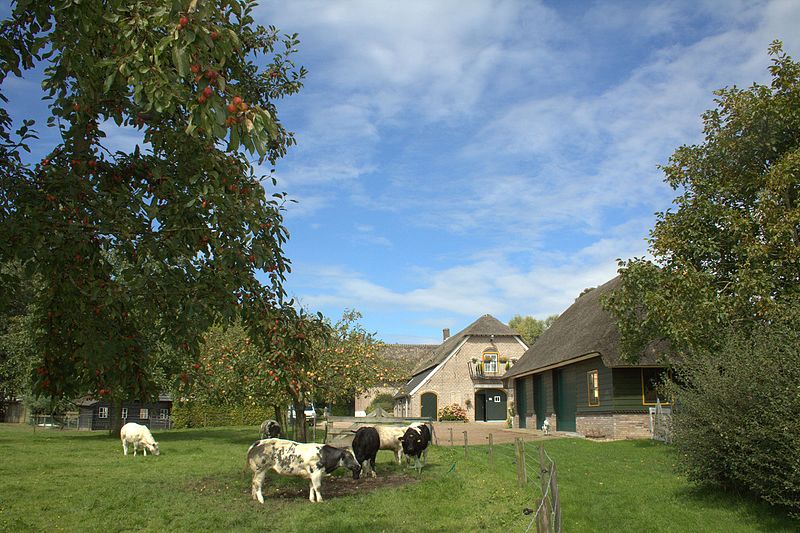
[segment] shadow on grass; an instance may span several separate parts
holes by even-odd
[[[761,524],[766,531],[779,531],[783,530],[800,531],[800,519],[792,518],[787,509],[773,506],[756,499],[752,496],[740,494],[712,487],[700,486],[690,486],[676,490],[675,494],[677,498],[690,502],[691,505],[700,507],[720,509],[739,514],[754,517],[754,521]]]

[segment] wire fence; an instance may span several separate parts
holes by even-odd
[[[515,471],[519,488],[526,492],[527,505],[522,509],[523,514],[531,516],[524,532],[534,531],[538,533],[560,533],[562,529],[561,510],[557,476],[556,462],[549,456],[543,446],[531,442],[525,443],[523,438],[517,437],[513,444],[494,445],[494,435],[490,432],[486,438],[488,445],[485,449],[489,469],[513,467]],[[482,453],[469,445],[487,444],[480,442],[468,442],[468,432],[464,431],[463,436],[464,459],[468,459],[471,454]],[[449,435],[438,442],[441,446],[461,447],[461,439],[454,438],[451,430]]]

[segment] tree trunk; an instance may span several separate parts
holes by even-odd
[[[122,399],[113,398],[110,413],[110,424],[109,435],[116,438],[120,438],[120,432],[123,424],[122,415]]]
[[[298,442],[307,442],[306,424],[306,419],[304,411],[304,404],[301,398],[292,398],[295,414],[295,440]]]

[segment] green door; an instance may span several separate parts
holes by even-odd
[[[520,378],[515,380],[516,411],[518,415],[519,424],[519,428],[527,428],[526,411],[526,389],[525,385],[528,378]]]
[[[541,428],[546,416],[546,400],[543,375],[542,374],[538,374],[533,377],[534,410],[536,417],[536,425],[537,429],[541,429]]]
[[[557,416],[556,423],[556,429],[559,431],[576,431],[576,389],[574,375],[567,369],[559,369],[554,371],[553,375],[554,387],[555,411]]]
[[[437,413],[438,409],[437,404],[437,397],[435,393],[424,393],[421,397],[421,417],[428,417],[433,420],[437,420]]]
[[[491,389],[486,391],[486,421],[495,421],[506,420],[507,414],[507,399],[504,391]]]
[[[486,421],[486,396],[485,392],[478,392],[475,396],[475,407],[476,411],[475,418],[476,421]]]

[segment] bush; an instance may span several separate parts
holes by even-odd
[[[171,418],[174,428],[208,427],[241,426],[259,425],[265,420],[274,418],[274,408],[267,406],[214,406],[206,404],[182,402],[173,404]]]
[[[678,378],[686,385],[679,386],[672,383],[669,388],[678,397],[673,413],[674,427],[674,442],[680,452],[681,468],[691,480],[698,484],[716,486],[750,493],[772,504],[786,507],[794,513],[800,512],[800,376],[800,329],[790,325],[772,325],[748,335],[736,333],[730,335],[722,351],[715,353],[695,353],[679,370]]]
[[[466,421],[468,420],[466,412],[460,405],[456,404],[452,404],[445,406],[439,410],[438,417],[440,421]]]

